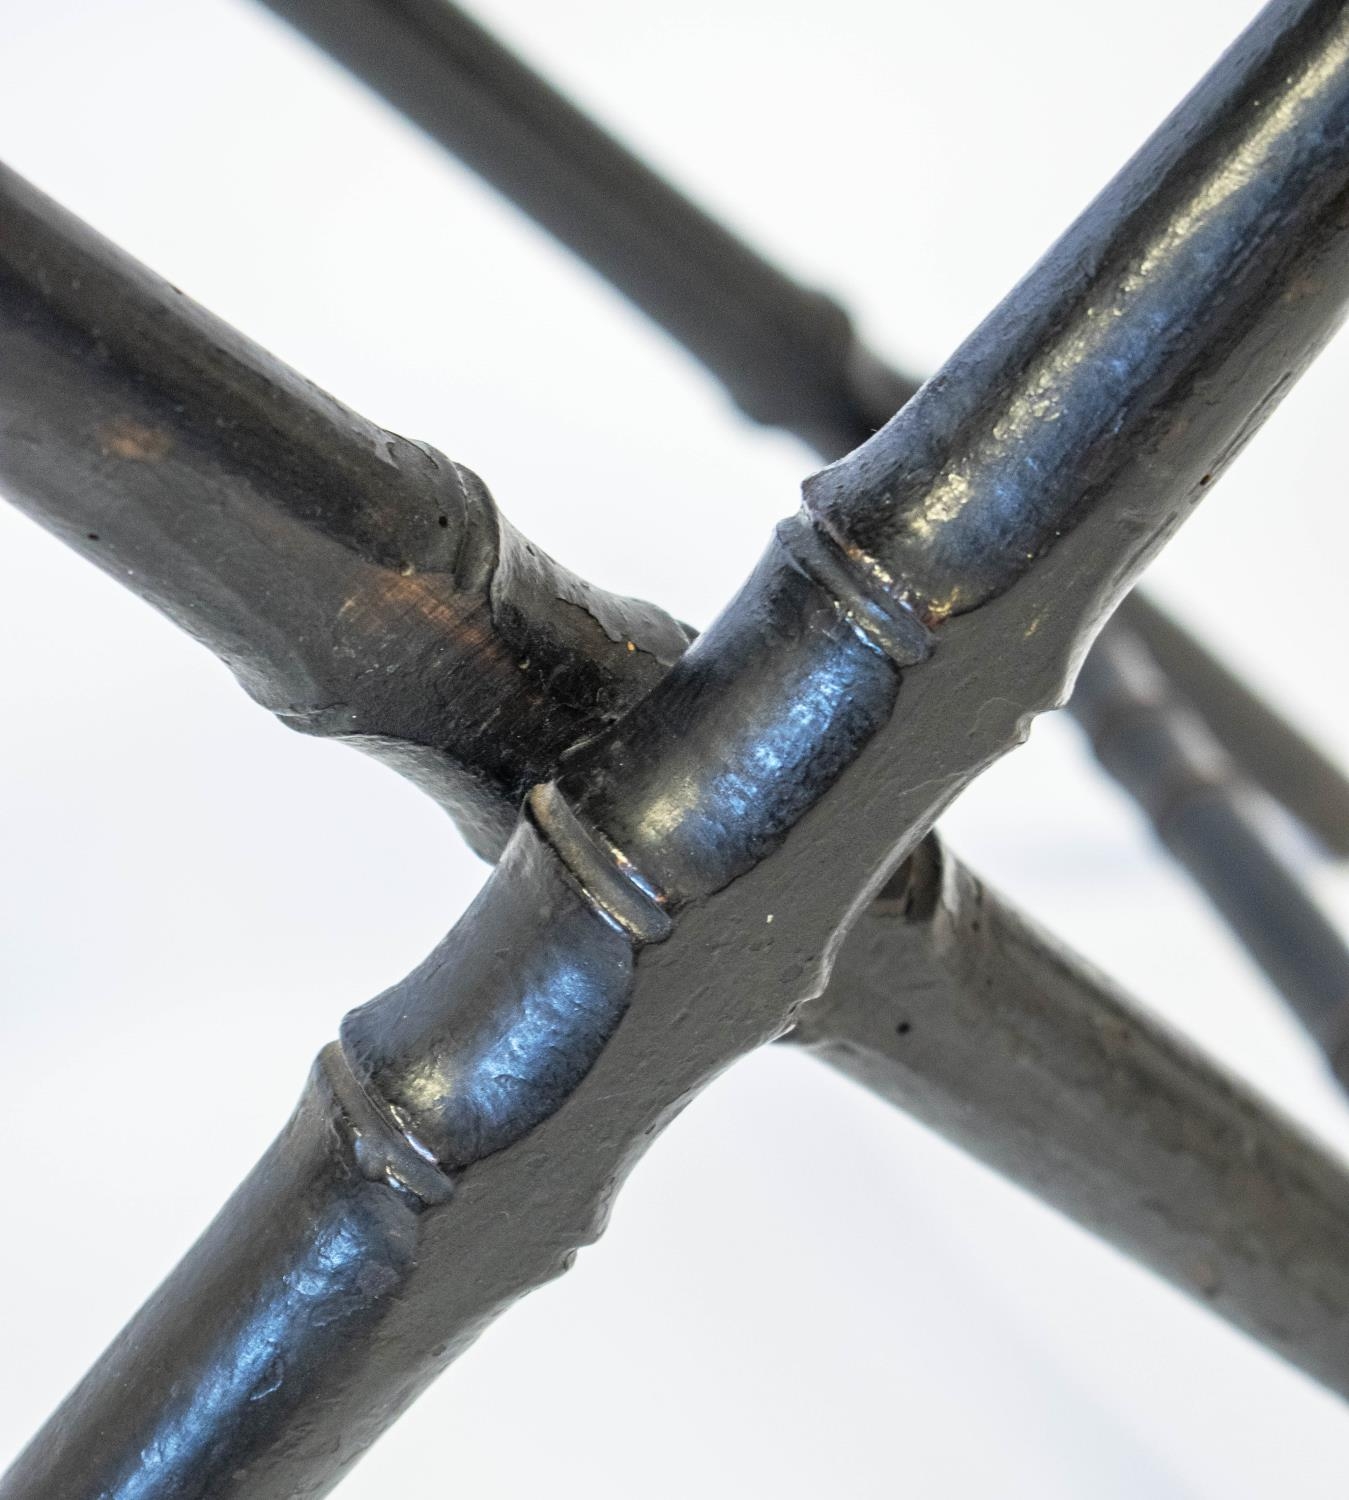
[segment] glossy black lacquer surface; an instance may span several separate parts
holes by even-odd
[[[536,790],[499,866],[466,918],[410,979],[350,1016],[285,1135],[181,1265],[0,1484],[4,1497],[285,1497],[321,1495],[430,1378],[512,1300],[558,1271],[599,1229],[616,1186],[651,1137],[694,1092],[745,1051],[782,1033],[823,986],[840,933],[960,787],[1024,734],[1028,716],[1059,701],[1097,624],[1340,320],[1349,288],[1349,18],[1339,4],[1305,0],[1273,7],[1049,256],[899,417],[854,455],[806,484],[806,511],[780,528],[751,579],[717,622],[633,710],[575,754],[552,786]]]
[[[704,364],[749,417],[789,430],[831,461],[863,442],[909,398],[917,383],[887,365],[857,337],[845,312],[736,239],[448,0],[264,0],[268,5],[556,237]],[[1151,637],[1162,675],[1172,680],[1177,706],[1190,696],[1228,752],[1333,847],[1342,848],[1349,825],[1349,779],[1209,654],[1175,621],[1141,596],[1129,612]],[[1304,880],[1262,881],[1259,900],[1234,903],[1222,872],[1235,853],[1226,827],[1214,825],[1210,839],[1185,865],[1301,1016],[1306,984],[1294,965],[1265,963],[1269,952],[1295,952],[1310,926],[1329,930]],[[1276,868],[1279,856],[1255,825],[1247,824],[1244,846],[1263,870]],[[884,162],[884,143],[853,144]],[[1349,1026],[1349,990],[1336,995]]]
[[[478,477],[433,449],[380,429],[323,393],[115,248],[11,172],[0,167],[0,481],[8,498],[104,569],[128,582],[228,663],[252,695],[294,729],[344,739],[393,763],[449,808],[478,852],[494,857],[505,843],[522,796],[566,748],[612,720],[679,658],[688,635],[661,610],[597,590],[559,566],[508,526]]]

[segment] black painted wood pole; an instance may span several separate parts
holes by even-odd
[[[262,0],[576,253],[704,364],[750,417],[790,430],[830,461],[858,446],[912,395],[918,382],[888,367],[859,340],[843,310],[790,278],[704,213],[449,0]],[[1177,698],[1189,697],[1233,756],[1336,849],[1349,837],[1349,779],[1155,606],[1142,597],[1125,606],[1152,638],[1162,672],[1173,680]],[[1263,880],[1280,862],[1257,826],[1247,823],[1242,844],[1265,899],[1234,904],[1224,867],[1235,851],[1216,826],[1207,845],[1182,861],[1257,961],[1272,952],[1295,953],[1310,927],[1327,928],[1311,894],[1294,872]],[[1295,962],[1267,969],[1301,1016],[1308,983]],[[1340,995],[1349,1025],[1349,989]]]
[[[821,292],[799,285],[703,211],[548,84],[462,11],[443,0],[264,0],[265,4],[327,51],[588,263],[710,371],[751,419],[791,431],[817,450],[836,455],[850,450],[877,430],[912,393],[916,383],[889,367],[859,341],[844,310]]]
[[[0,488],[12,502],[165,613],[226,661],[254,697],[294,729],[342,739],[389,761],[447,806],[479,853],[498,855],[524,795],[568,747],[600,729],[653,684],[682,652],[689,637],[663,611],[592,588],[515,534],[476,475],[427,447],[381,429],[326,395],[116,248],[7,169],[0,169]]]
[[[844,940],[825,995],[805,1006],[790,1040],[889,1101],[1279,1353],[1349,1396],[1345,1335],[1349,1324],[1349,1200],[1344,1162],[1091,967],[1054,944],[931,840]]]
[[[90,301],[54,308],[32,295],[33,275],[10,283],[0,313],[10,359],[0,380],[0,425],[12,437],[0,450],[0,471],[24,487],[20,502],[127,583],[178,614],[237,666],[247,658],[253,681],[287,685],[282,702],[298,703],[305,677],[287,677],[301,651],[322,665],[333,650],[330,621],[365,568],[381,579],[392,573],[327,542],[343,488],[323,466],[358,461],[382,442],[401,445],[313,390],[130,262],[14,178],[6,175],[7,264],[42,267],[47,284],[68,275],[91,294]],[[923,1007],[923,1045],[897,1048],[904,1094],[923,1118],[947,1128],[921,1101],[953,1071],[966,1080],[956,1139],[1006,1167],[998,1151],[1007,1129],[1001,1101],[1021,1084],[1017,1059],[1041,1029],[1042,993],[1011,978],[999,946],[973,942],[957,957],[942,923],[896,921],[896,902],[884,897],[860,919],[822,999],[809,1007],[811,1052],[896,1098],[898,1086],[875,1073],[875,1032],[893,1012]],[[384,679],[381,723],[390,745],[423,691],[417,673],[382,673],[379,637],[436,626],[427,643],[448,672],[461,639],[446,627],[459,617],[439,611],[391,614],[378,632],[344,636],[349,683]],[[1077,1016],[1091,1013],[1098,981],[1001,903],[1002,925],[1015,930],[1020,973],[1053,978],[1049,991]],[[1189,1270],[1147,1215],[1121,1199],[1118,1224],[1067,1209],[1182,1284]],[[1112,1151],[1129,1150],[1142,1113],[1104,1103],[1098,1133],[1075,1136],[1086,1174],[1108,1173]],[[989,997],[1013,1043],[988,1050],[980,1070],[968,1070],[965,1024],[937,1025],[939,1017],[963,1017],[970,993]],[[136,310],[159,321],[172,365],[156,368],[151,351],[117,341],[97,309],[106,303],[128,321]],[[493,712],[495,656],[478,653],[459,699],[441,698],[441,712]],[[1049,1132],[1038,1143],[1028,1135],[1014,1176],[1033,1185],[1052,1180],[1062,1144]],[[1193,1188],[1159,1171],[1148,1202],[1166,1204],[1165,1219],[1174,1223],[1188,1210]],[[226,414],[219,454],[184,421],[182,407],[210,412],[215,402]],[[1116,1056],[1133,1096],[1146,1098],[1153,1086],[1149,1054]],[[505,826],[517,812],[510,785],[528,773],[518,769],[491,793],[488,823]],[[104,453],[99,430],[114,422],[140,424],[134,451]],[[514,743],[547,746],[526,702],[516,706]],[[1160,1068],[1182,1066],[1188,1054],[1165,1033],[1152,1031]],[[229,392],[253,385],[269,424],[261,429]],[[556,712],[573,711],[577,739],[601,726],[565,697]],[[624,652],[634,697],[646,681],[644,654]],[[229,349],[237,351],[231,383],[212,385],[209,355],[222,367]],[[394,473],[401,486],[388,504],[411,507],[425,491]],[[1279,1238],[1280,1223],[1252,1224],[1252,1251]],[[286,473],[302,477],[306,504],[287,504]],[[1197,1085],[1189,1106],[1210,1115],[1215,1102]],[[91,357],[96,317],[108,357]],[[1220,1178],[1208,1186],[1219,1203],[1233,1184]],[[439,727],[437,743],[453,743],[453,720]],[[255,552],[250,522],[268,541]],[[364,612],[375,625],[381,616],[373,603]],[[848,1061],[872,1056],[867,1069]],[[1061,1189],[1047,1195],[1064,1207]]]
[[[1341,320],[1349,291],[1349,14],[1330,0],[1292,0],[1269,8],[1105,193],[928,386],[859,453],[806,482],[804,511],[783,525],[742,593],[652,692],[530,796],[527,815],[471,912],[412,976],[348,1018],[285,1137],[0,1485],[5,1500],[136,1492],[139,1500],[322,1495],[436,1372],[514,1299],[557,1272],[600,1229],[614,1190],[652,1136],[697,1090],[750,1048],[782,1033],[823,988],[839,936],[960,788],[1023,735],[1029,715],[1058,701],[1100,622]],[[1335,1339],[1295,1352],[1317,1375],[1344,1388],[1344,1326]]]
[[[0,468],[27,509],[198,633],[293,714],[308,681],[293,665],[306,657],[324,668],[335,651],[332,622],[366,571],[384,588],[407,587],[408,574],[368,555],[397,557],[398,534],[370,536],[360,551],[330,542],[343,514],[335,501],[360,489],[333,466],[356,463],[383,444],[422,456],[325,398],[7,174],[5,264],[12,268],[0,314],[10,358],[0,382],[0,423],[11,438],[0,450]],[[810,1007],[812,1052],[856,1076],[873,1077],[847,1060],[875,1051],[872,1034],[911,989],[926,1008],[922,1046],[899,1048],[917,1108],[954,1066],[967,1080],[957,1140],[996,1161],[1007,1128],[1000,1102],[1020,1077],[1008,1064],[1037,1032],[1042,1002],[1034,986],[1010,982],[1003,951],[976,942],[956,961],[935,922],[896,925],[894,901],[883,899],[860,920],[823,999]],[[462,680],[459,697],[434,699],[441,714],[492,713],[498,692],[494,654],[479,651],[462,670],[453,664],[464,643],[451,610],[380,613],[377,591],[367,594],[365,633],[342,636],[346,690],[376,675],[385,694],[365,710],[382,726],[391,759],[399,726],[426,703],[418,673],[381,671],[380,639],[423,630],[440,669]],[[1076,1016],[1090,1012],[1097,983],[1056,946],[1005,910],[1027,973],[1054,976],[1052,991]],[[1190,1266],[1144,1213],[1121,1201],[1118,1223],[1075,1214],[1183,1284]],[[990,1050],[979,1073],[964,1068],[970,1042],[961,1025],[937,1026],[937,1016],[960,1017],[968,992],[993,995],[1015,1046]],[[1087,1171],[1108,1172],[1113,1152],[1128,1149],[1143,1113],[1106,1107],[1099,1132],[1077,1140]],[[1038,1145],[1027,1139],[1017,1179],[1037,1183],[1053,1178],[1061,1145],[1049,1134]],[[1187,1211],[1193,1189],[1160,1172],[1149,1190],[1173,1223]],[[519,768],[490,791],[487,825],[505,826],[516,814],[512,788],[528,771]],[[549,742],[528,701],[516,703],[513,740],[540,755]],[[427,498],[415,467],[411,479],[392,469],[395,515]],[[575,712],[570,731],[579,739],[601,725],[565,694],[555,713]],[[1127,1075],[1135,1096],[1146,1097],[1154,1081],[1145,1054]],[[35,289],[46,293],[69,277],[87,296],[50,305]],[[645,654],[623,652],[635,697],[646,681]],[[1251,1247],[1277,1243],[1282,1224],[1253,1223]],[[160,327],[159,342],[144,348],[131,335],[139,319]],[[449,466],[475,504],[489,505],[466,471]],[[1175,1066],[1172,1040],[1160,1032],[1155,1039],[1162,1065]],[[436,744],[454,744],[454,717],[437,725]],[[203,433],[183,413],[220,411]],[[1216,1105],[1198,1085],[1189,1106],[1210,1113]],[[1218,1203],[1235,1187],[1219,1177],[1208,1189]],[[455,582],[449,569],[432,569],[438,588]],[[897,1091],[882,1078],[876,1085],[887,1098]],[[546,616],[552,594],[535,606]]]
[[[1343,770],[1301,732],[1275,711],[1176,621],[1136,591],[1121,605],[1120,622],[1143,642],[1181,698],[1196,711],[1244,775],[1285,808],[1336,857],[1349,859],[1349,783]]]
[[[1349,947],[1335,926],[1305,892],[1297,874],[1265,834],[1260,815],[1261,794],[1230,757],[1197,713],[1177,697],[1142,637],[1122,621],[1106,635],[1084,664],[1074,697],[1075,711],[1098,757],[1147,817],[1160,841],[1204,889],[1327,1058],[1342,1083],[1349,1080]]]

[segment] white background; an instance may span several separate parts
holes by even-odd
[[[492,1329],[352,1475],[345,1500],[394,1496],[781,1497],[1332,1497],[1346,1494],[1349,1425],[1338,1401],[891,1111],[804,1060],[773,1053],[743,1063],[676,1123],[627,1185],[604,1243]],[[388,771],[274,725],[199,648],[25,520],[0,513],[0,995],[4,1186],[0,1243],[0,1461],[17,1449],[189,1243],[278,1127],[340,1015],[411,967],[452,921],[483,876],[441,815]],[[484,474],[511,519],[581,573],[705,624],[747,570],[812,460],[793,441],[748,430],[688,360],[484,188],[247,0],[4,0],[0,7],[0,156],[190,293],[380,423],[434,443]],[[661,7],[604,0],[484,0],[477,11],[751,239],[849,302],[880,348],[917,371],[933,367],[1031,263],[1251,16],[1252,0],[906,2],[694,0]],[[1025,905],[1344,1147],[1349,1117],[1263,984],[1060,722],[1043,722],[1029,745],[982,780],[945,823],[954,846]],[[1326,355],[1155,570],[1159,592],[1329,744],[1349,744],[1343,659],[1347,339]],[[1319,887],[1349,920],[1349,884],[1321,869]]]

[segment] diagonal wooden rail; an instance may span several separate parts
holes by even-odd
[[[890,367],[863,342],[845,310],[817,291],[800,285],[707,215],[448,0],[263,0],[589,264],[714,374],[741,410],[755,420],[787,430],[832,461],[864,441],[913,395],[918,382]],[[1186,817],[1184,838],[1169,821],[1163,843],[1199,884],[1334,1063],[1340,1027],[1349,1022],[1349,951],[1298,874],[1289,868],[1260,825],[1230,796]],[[1209,738],[1333,849],[1342,849],[1349,831],[1349,783],[1337,768],[1219,665],[1176,623],[1141,596],[1097,647],[1105,675],[1129,636],[1147,635],[1158,680],[1172,680],[1164,699],[1172,739],[1187,718],[1186,698],[1202,702]],[[1156,790],[1175,769],[1176,757],[1166,757],[1116,778],[1152,814],[1143,784]],[[1114,776],[1119,761],[1107,754],[1101,764]]]
[[[920,381],[888,364],[863,341],[846,309],[813,288],[801,286],[661,177],[449,0],[261,0],[579,256],[713,374],[745,416],[791,433],[831,461],[870,438],[917,390]],[[1233,755],[1337,852],[1349,851],[1349,780],[1210,656],[1173,620],[1142,598],[1129,614],[1185,697],[1196,700]]]
[[[11,174],[3,175],[3,336],[11,358],[0,370],[0,475],[11,498],[178,619],[233,664],[250,690],[296,729],[337,735],[406,769],[450,810],[484,851],[496,855],[529,785],[557,773],[564,749],[601,731],[607,715],[636,702],[683,651],[683,633],[657,611],[587,589],[504,527],[482,486],[463,468],[360,421],[116,251]],[[891,1099],[904,1090],[912,1108],[991,1163],[1051,1200],[1302,1363],[1301,1313],[1265,1288],[1255,1296],[1238,1271],[1249,1260],[1279,1288],[1279,1237],[1290,1224],[1310,1246],[1334,1244],[1345,1226],[1317,1220],[1349,1184],[1321,1152],[1272,1111],[1230,1104],[1242,1092],[1134,1009],[1111,1065],[1127,1079],[1131,1098],[1100,1110],[1100,1130],[1076,1133],[1086,1182],[1116,1180],[1123,1163],[1151,1150],[1139,1188],[1116,1197],[1117,1221],[1101,1219],[1094,1190],[1079,1200],[1072,1176],[1053,1170],[1063,1145],[1052,1131],[1008,1157],[1007,1097],[1052,1119],[1062,1105],[1062,1081],[1050,1073],[1036,1094],[1020,1061],[1047,1005],[1062,1004],[1064,1032],[1112,1001],[1091,972],[1012,913],[988,931],[1014,930],[1022,967],[1050,982],[1015,984],[1003,946],[985,940],[955,954],[918,876],[898,876],[905,900],[880,899],[845,944],[836,977],[791,1037]],[[1255,1123],[1270,1181],[1254,1196],[1217,1153],[1202,1168],[1168,1159],[1169,1078],[1188,1078],[1188,1106],[1220,1140]],[[965,1014],[992,991],[1024,1045],[989,1048],[979,1073],[964,1066],[971,1039]],[[967,1081],[958,1127],[926,1110],[912,1076],[939,1080],[947,1069]],[[1324,1184],[1302,1210],[1283,1203],[1290,1172]],[[488,777],[474,762],[483,724],[502,723]],[[1223,1294],[1215,1299],[1203,1267],[1222,1267]],[[361,495],[364,536],[351,519],[350,496]],[[930,874],[941,858],[933,848],[918,867]],[[382,480],[388,523],[374,508]],[[875,1033],[895,1029],[879,1054]],[[1194,1194],[1199,1171],[1209,1196]]]
[[[1349,1021],[1349,949],[1335,926],[1304,891],[1298,875],[1265,836],[1259,817],[1261,797],[1201,716],[1175,693],[1144,638],[1124,620],[1114,624],[1085,662],[1074,693],[1074,711],[1099,759],[1145,812],[1162,844],[1198,881],[1322,1049],[1342,1082],[1349,1078],[1345,1028]],[[1139,601],[1134,611],[1151,608]]]
[[[3,1494],[317,1494],[500,1306],[558,1267],[597,1228],[612,1189],[655,1127],[737,1054],[810,1015],[840,929],[960,784],[1021,733],[1025,714],[1055,701],[1089,632],[1342,315],[1348,272],[1341,242],[1349,169],[1349,34],[1337,7],[1309,3],[1274,7],[934,384],[855,458],[811,482],[804,514],[782,528],[751,583],[698,646],[530,799],[530,812],[473,912],[412,979],[351,1018],[275,1152],[4,1482]],[[454,571],[473,537],[492,533],[484,492],[434,459],[435,496],[463,504],[420,512],[449,550],[404,556],[348,529],[338,542],[401,578]],[[1338,1281],[1332,1236],[1295,1265],[1275,1249],[1261,1293],[1316,1305],[1324,1332]],[[174,427],[115,428],[105,457],[154,465],[174,450]],[[1343,1339],[1289,1350],[1333,1383]],[[1279,1132],[1278,1123],[1237,1103],[1234,1129]],[[45,358],[72,330],[39,323],[33,346]],[[1317,1221],[1316,1171],[1298,1169],[1313,1188],[1288,1200]],[[1200,1068],[1192,1108],[1216,1091]],[[6,452],[34,439],[22,424],[7,435]],[[151,399],[164,392],[133,371],[131,386]]]

